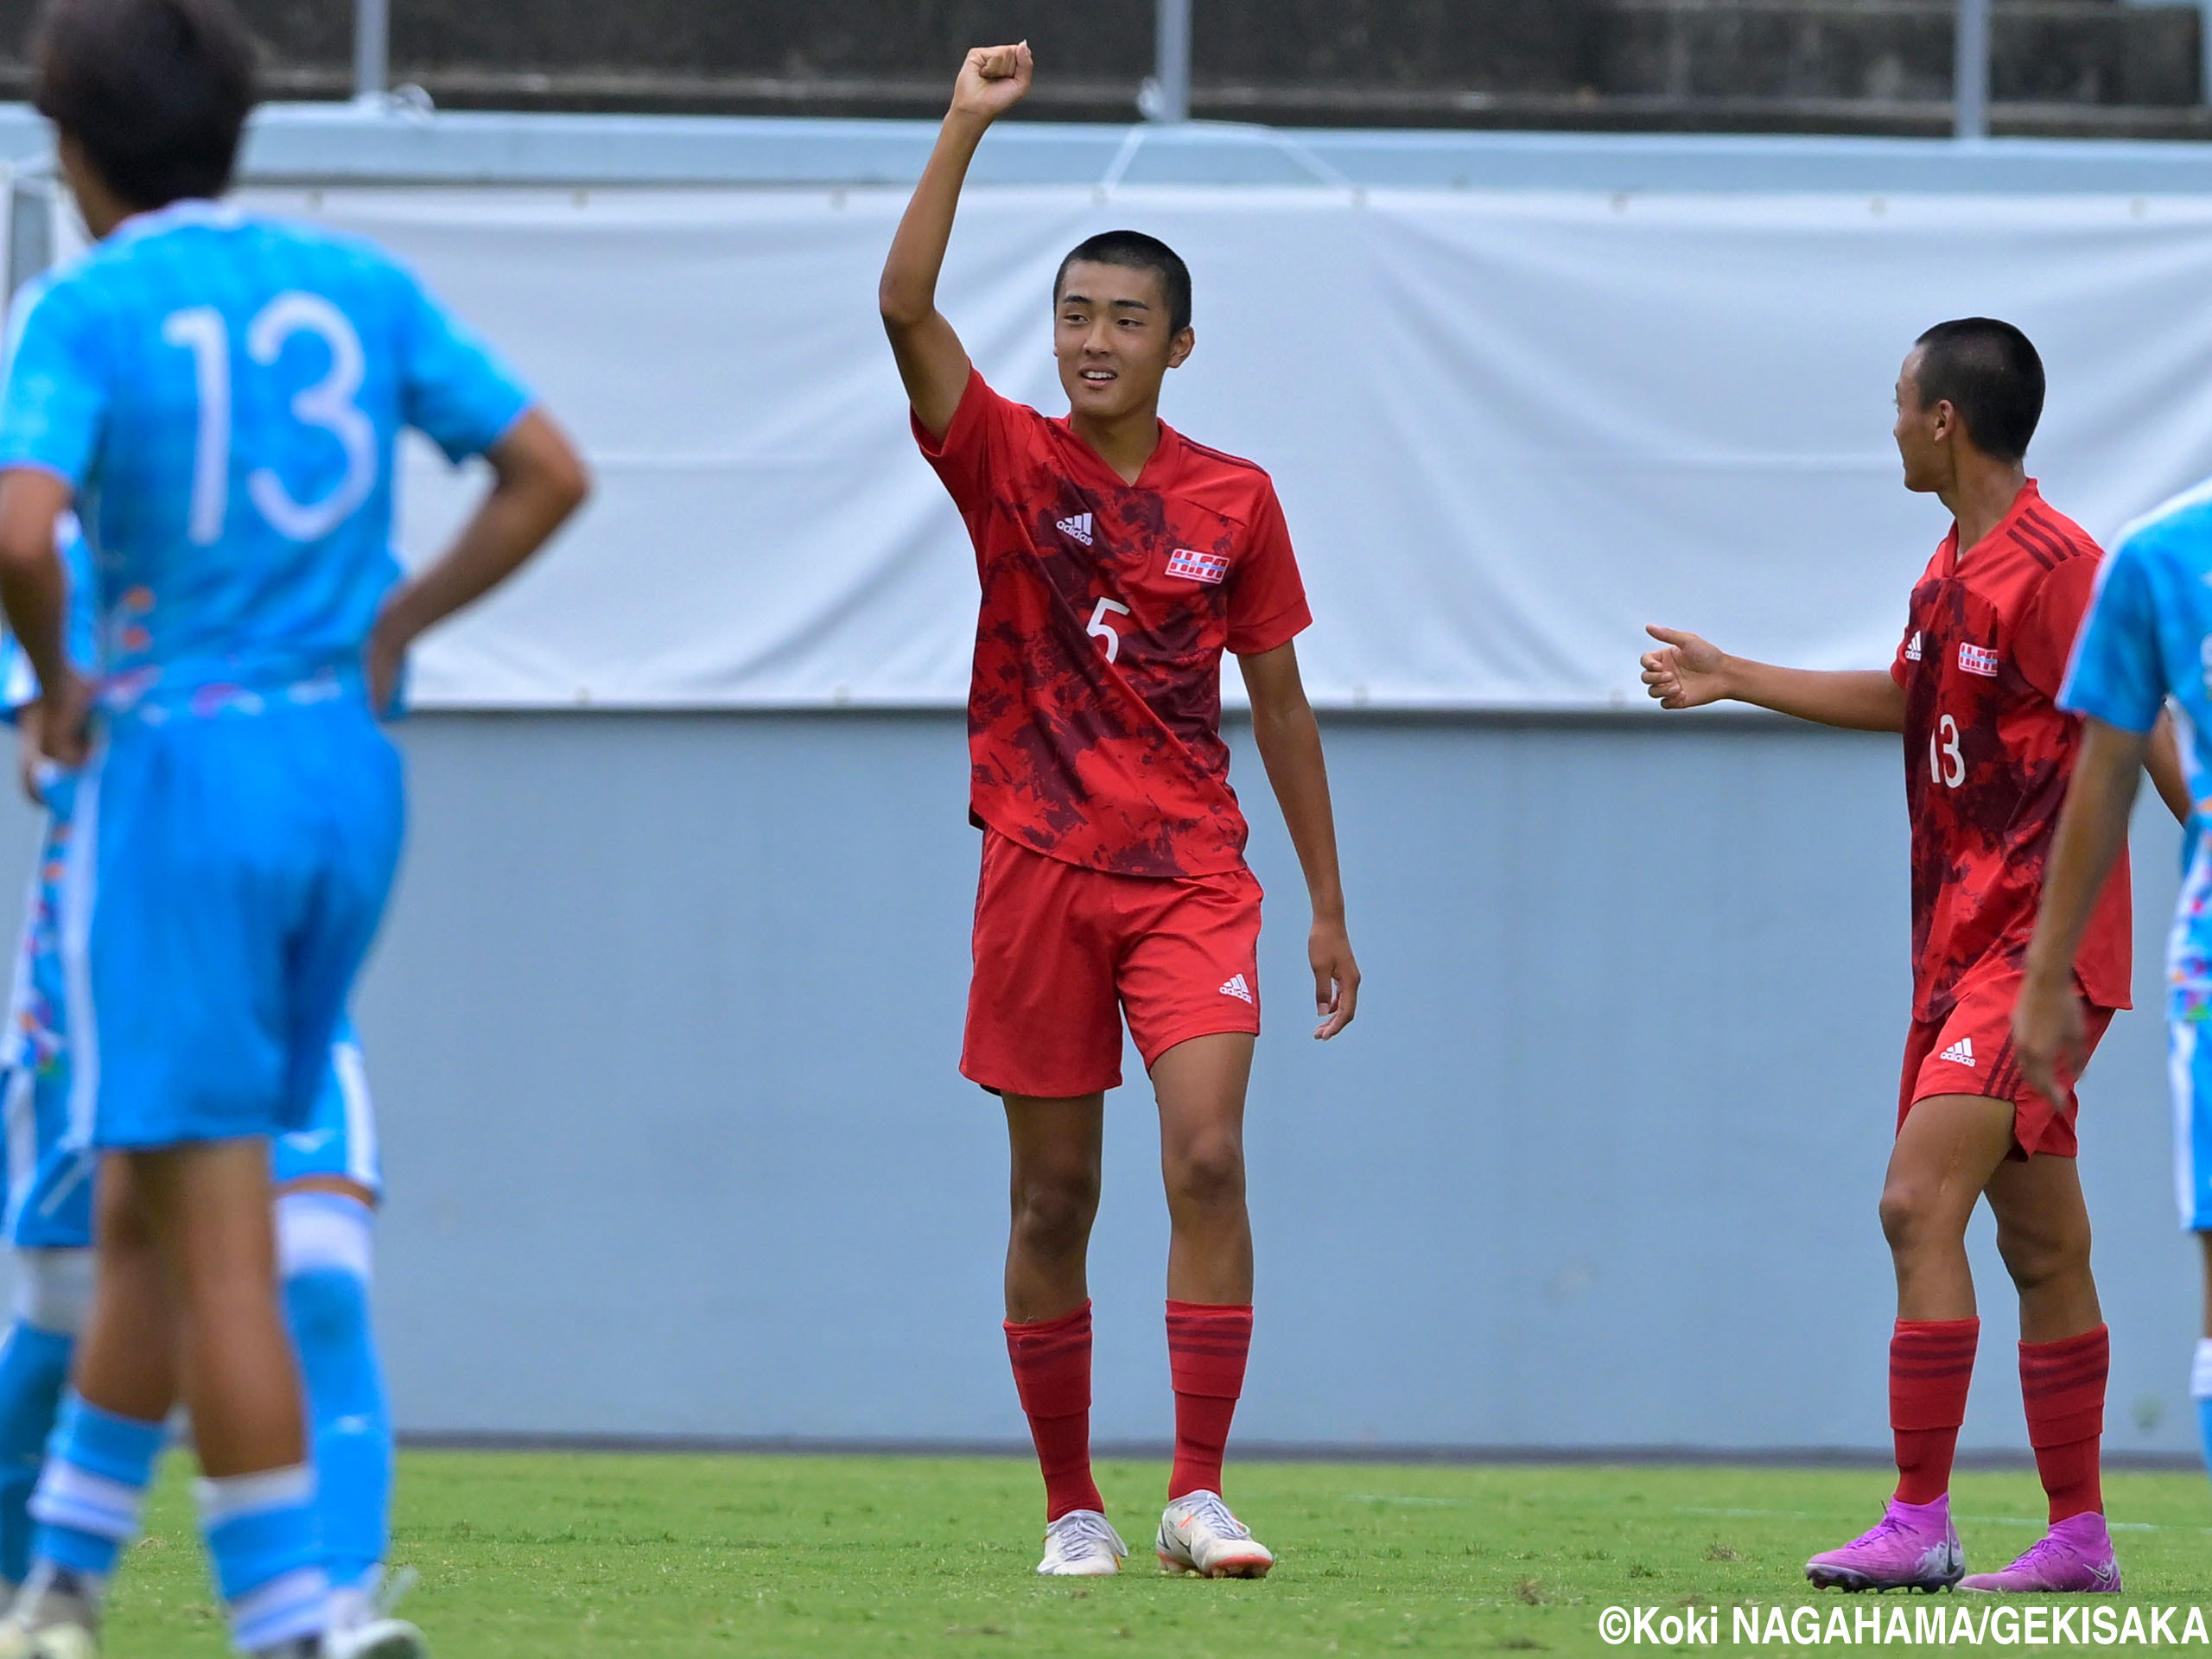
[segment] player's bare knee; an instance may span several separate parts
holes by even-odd
[[[1999,1255],[2018,1290],[2030,1293],[2088,1271],[2091,1237],[2085,1217],[2080,1225],[2060,1224],[2030,1227],[1999,1225],[1997,1241]]]
[[[1893,1177],[1885,1186],[1878,1206],[1881,1228],[1893,1254],[1907,1254],[1927,1236],[1935,1209],[1934,1193],[1923,1183]]]
[[[1086,1245],[1099,1203],[1099,1184],[1095,1175],[1067,1171],[1054,1178],[1033,1177],[1016,1182],[1014,1195],[1014,1228],[1018,1243],[1033,1253],[1052,1257],[1080,1253]]]
[[[1208,1209],[1242,1205],[1245,1193],[1245,1165],[1241,1142],[1235,1137],[1225,1135],[1199,1139],[1179,1149],[1170,1160],[1166,1173],[1169,1201],[1174,1208]]]

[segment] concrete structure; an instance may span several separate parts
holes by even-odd
[[[1325,124],[1943,133],[1950,125],[1954,0],[1196,0],[1191,109],[1202,118]],[[1154,70],[1154,0],[1101,0],[1045,8],[1007,0],[921,7],[898,0],[842,0],[799,6],[755,0],[537,0],[527,6],[391,0],[391,71],[449,106],[920,117],[938,111],[962,50],[982,39],[1031,38],[1049,70],[1028,111],[1044,118],[1118,120],[1135,113],[1141,82]],[[2202,137],[2198,11],[2195,3],[2120,4],[2119,0],[1996,0],[1993,66],[1998,131]],[[289,96],[339,98],[353,92],[353,0],[244,0],[269,48],[271,86]],[[30,0],[0,0],[0,43],[20,40],[35,10]],[[0,93],[20,93],[29,72],[21,60],[0,64]]]

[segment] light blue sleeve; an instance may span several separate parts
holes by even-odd
[[[2099,573],[2097,586],[2057,700],[2061,707],[2133,733],[2147,734],[2155,725],[2169,689],[2161,659],[2156,599],[2145,554],[2132,541],[2108,556]]]
[[[403,419],[435,442],[450,461],[460,461],[495,444],[537,401],[531,391],[485,340],[426,292],[410,273],[399,272],[403,364]]]
[[[33,466],[54,473],[76,487],[83,484],[98,448],[109,400],[109,376],[99,315],[81,283],[65,282],[30,290],[19,296],[10,320],[4,391],[0,393],[0,467]]]

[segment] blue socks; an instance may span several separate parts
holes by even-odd
[[[73,1346],[72,1336],[33,1326],[18,1317],[0,1344],[0,1580],[19,1585],[28,1573],[32,1533],[28,1505],[41,1473],[47,1442],[54,1424]]]
[[[166,1425],[125,1418],[100,1409],[73,1392],[67,1397],[51,1440],[47,1461],[29,1508],[36,1525],[35,1556],[101,1584],[111,1574],[120,1549],[137,1532],[156,1464],[166,1443]]]
[[[321,1564],[321,1548],[315,1505],[316,1478],[311,1467],[297,1467],[195,1482],[194,1491],[219,1592],[229,1611],[233,1640],[238,1649],[251,1653],[322,1632],[327,1622],[330,1586]]]
[[[364,1584],[386,1555],[393,1471],[392,1428],[372,1332],[370,1306],[371,1213],[359,1203],[335,1193],[305,1192],[285,1195],[279,1206],[285,1303],[304,1378],[326,1562],[333,1586],[353,1589]]]

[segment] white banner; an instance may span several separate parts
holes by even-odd
[[[1170,380],[1164,416],[1200,441],[1259,461],[1278,480],[1318,617],[1300,650],[1317,703],[1393,709],[1600,709],[1642,704],[1635,664],[1647,620],[1696,627],[1739,652],[1819,667],[1887,664],[1911,582],[1948,522],[1937,503],[1904,493],[1889,433],[1892,379],[1914,336],[1935,321],[1979,312],[2016,321],[2039,343],[2050,372],[2050,405],[2031,461],[2052,503],[2102,537],[2212,467],[2212,199],[2045,197],[1675,196],[1198,188],[1098,190],[978,188],[964,202],[940,300],[992,383],[1053,413],[1063,409],[1050,353],[1049,283],[1061,253],[1089,232],[1127,224],[1163,236],[1194,269],[1198,351]],[[600,492],[580,523],[516,585],[423,648],[415,684],[423,706],[694,708],[957,705],[964,701],[975,607],[972,560],[960,522],[909,439],[905,404],[875,315],[874,283],[905,193],[887,190],[485,191],[431,188],[252,193],[250,204],[366,233],[402,254],[516,359],[591,455]],[[479,481],[421,450],[409,456],[403,541],[413,559],[435,549]]]

